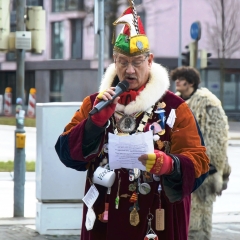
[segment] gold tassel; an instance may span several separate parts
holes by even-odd
[[[113,30],[112,43],[114,46],[115,44],[115,35],[116,27],[114,26]]]

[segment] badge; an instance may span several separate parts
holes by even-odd
[[[141,173],[140,169],[136,168],[133,169],[134,173],[134,178],[137,179],[140,177]]]
[[[139,192],[144,195],[148,194],[151,190],[151,186],[147,183],[143,183],[141,184],[140,184],[139,188]]]
[[[158,175],[153,174],[153,179],[156,181],[160,181],[160,176]]]
[[[106,153],[108,153],[108,143],[107,143],[103,145],[103,151]]]
[[[128,188],[129,188],[129,191],[134,192],[136,189],[136,184],[132,183],[133,184],[130,184]]]
[[[141,41],[137,41],[136,44],[137,48],[140,50],[144,49],[143,48],[143,43]]]
[[[134,181],[135,180],[134,171],[135,170],[131,169],[129,171],[129,181]]]
[[[138,196],[136,192],[134,192],[131,197],[129,201],[129,202],[136,203],[138,199]]]
[[[164,142],[160,140],[156,141],[156,142],[158,146],[158,149],[161,150],[164,146]]]
[[[129,133],[135,130],[136,126],[136,122],[134,118],[133,117],[129,115],[126,115],[122,117],[117,123],[117,127],[124,133]]]
[[[153,182],[152,174],[148,172],[144,171],[143,174],[143,181],[146,182]]]

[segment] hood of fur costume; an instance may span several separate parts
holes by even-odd
[[[124,112],[126,114],[130,114],[141,111],[145,111],[153,105],[163,96],[170,86],[169,75],[166,69],[159,64],[153,62],[151,67],[149,80],[146,85],[146,86],[142,92],[135,98],[137,99],[126,106],[125,106],[118,103],[115,110]],[[99,92],[103,91],[111,86],[113,82],[116,75],[115,63],[112,63],[107,69],[102,79],[101,84],[99,90]]]

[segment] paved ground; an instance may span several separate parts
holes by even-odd
[[[31,193],[35,193],[34,180],[35,180],[33,175],[28,175],[26,179],[26,210],[32,210],[28,213],[30,217],[21,219],[22,218],[14,218],[10,217],[6,218],[3,214],[3,210],[7,206],[0,206],[0,240],[71,240],[80,240],[80,235],[69,236],[59,235],[39,235],[39,233],[35,231],[35,217],[32,213],[35,213],[35,203],[36,199],[33,199],[35,195]],[[229,185],[229,187],[223,195],[217,201],[214,209],[215,209],[213,216],[213,223],[212,240],[240,240],[240,212],[238,202],[239,195],[235,194],[240,192],[238,185]],[[231,140],[229,141],[229,145],[238,152],[240,144],[240,122],[230,123],[230,134]],[[12,186],[12,178],[11,174],[7,173],[5,174],[1,174],[1,180],[4,186],[0,192],[0,200],[6,198],[4,190],[8,191]],[[236,169],[240,169],[237,161],[235,161],[234,170],[237,173]],[[237,180],[234,182],[239,183],[239,174],[232,175]],[[7,201],[12,201],[12,196],[10,196]],[[232,209],[228,213],[226,209]]]
[[[70,236],[61,236],[57,235],[53,236],[47,235],[39,235],[39,233],[34,230],[23,225],[13,225],[9,226],[0,226],[0,240],[47,240],[45,239],[52,240],[78,240],[80,239],[80,235]],[[213,224],[213,231],[212,240],[239,240],[240,238],[240,222],[238,223],[223,223]]]

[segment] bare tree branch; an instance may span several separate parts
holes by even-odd
[[[215,20],[215,25],[210,25],[208,22],[207,25],[208,43],[212,51],[222,58],[226,57],[230,58],[234,52],[240,49],[240,30],[238,27],[239,19],[240,21],[238,12],[240,8],[240,1],[236,0],[207,0],[211,7],[213,16]]]

